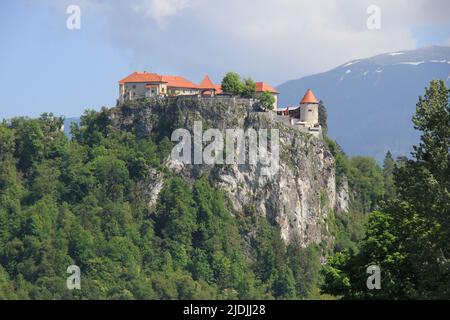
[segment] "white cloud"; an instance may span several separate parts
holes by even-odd
[[[151,18],[162,28],[166,23],[166,19],[179,13],[189,5],[190,0],[144,0],[142,1],[137,1],[137,3],[132,3],[132,7],[136,14],[143,14]]]
[[[57,5],[61,6],[78,2],[84,9],[83,13],[94,18],[99,15],[106,20],[104,37],[122,49],[129,50],[133,53],[132,67],[168,73],[180,73],[197,80],[205,73],[211,73],[216,79],[228,70],[234,70],[259,80],[265,80],[277,84],[288,79],[323,71],[348,61],[384,52],[411,49],[416,46],[410,30],[417,25],[448,23],[449,1],[441,0],[434,1],[418,0],[413,2],[405,0],[354,0],[350,1],[328,0],[308,1],[304,0],[149,0],[109,1],[105,0],[60,0]],[[369,31],[366,26],[367,15],[366,10],[371,3],[381,7],[381,31]],[[53,0],[34,0],[39,2],[55,5]]]

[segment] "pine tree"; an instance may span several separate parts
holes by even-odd
[[[387,151],[386,155],[383,162],[383,167],[384,187],[384,191],[385,193],[384,198],[387,199],[392,198],[394,195],[395,190],[393,176],[396,165],[395,160],[394,160],[390,151]]]
[[[319,123],[322,128],[324,134],[327,134],[328,130],[327,117],[327,110],[325,105],[323,101],[321,99],[319,102],[318,111],[319,119]]]

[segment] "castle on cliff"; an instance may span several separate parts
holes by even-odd
[[[146,72],[143,72],[135,72],[123,79],[119,81],[119,103],[122,103],[143,98],[148,98],[158,96],[170,96],[193,95],[206,97],[210,97],[223,94],[220,84],[214,84],[207,74],[199,85],[181,76],[172,76]],[[264,82],[255,82],[255,98],[257,98],[264,92],[268,92],[274,96],[275,100],[273,108],[276,110],[278,106],[278,91],[268,84]]]
[[[145,72],[135,72],[119,81],[119,98],[118,103],[121,104],[127,101],[131,101],[144,98],[149,98],[157,96],[190,96],[213,97],[223,94],[220,84],[214,84],[207,74],[199,85],[180,76],[173,76],[161,75],[160,74]],[[303,132],[309,133],[317,137],[321,136],[322,130],[319,121],[319,102],[312,91],[309,88],[297,106],[291,107],[278,108],[278,98],[279,92],[267,83],[263,82],[256,82],[256,90],[254,98],[258,98],[264,92],[268,92],[274,96],[275,100],[273,107],[278,116],[283,122],[288,123]]]

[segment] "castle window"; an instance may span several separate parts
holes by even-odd
[[[132,88],[135,89],[136,89],[136,85],[132,85]]]

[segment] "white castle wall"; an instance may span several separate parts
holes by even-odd
[[[301,104],[300,107],[300,121],[306,123],[306,126],[311,127],[315,126],[319,121],[318,122],[319,117],[318,114],[318,104]]]

